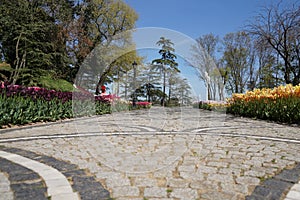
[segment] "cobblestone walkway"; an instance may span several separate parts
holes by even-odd
[[[151,109],[117,113],[95,117],[79,119],[13,129],[0,130],[0,139],[1,151],[11,152],[51,166],[64,174],[72,187],[74,192],[78,192],[80,199],[96,199],[86,194],[98,193],[98,199],[107,199],[111,198],[120,200],[186,199],[209,199],[213,200],[220,199],[296,199],[300,193],[299,186],[300,164],[300,128],[261,121],[235,117],[223,114],[189,108],[170,108],[152,107]],[[9,172],[3,171],[0,166],[0,199],[11,199],[15,194]]]

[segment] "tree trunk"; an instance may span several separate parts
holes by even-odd
[[[18,38],[16,46],[16,59],[14,65],[15,65],[15,69],[12,73],[10,78],[10,82],[13,84],[11,85],[15,85],[17,80],[18,80],[20,72],[23,69],[21,68],[25,68],[26,60],[26,49],[24,53],[25,54],[23,54],[21,59],[20,60],[19,53],[19,45],[22,34],[22,32],[21,32]]]
[[[171,83],[169,83],[169,92],[168,101],[170,104],[171,98]]]
[[[211,92],[210,85],[211,84],[207,83],[207,97],[208,99],[206,100],[211,100]]]
[[[166,74],[164,66],[163,67],[163,92],[162,105],[164,108],[165,104],[165,94],[166,80]]]
[[[151,100],[151,96],[150,91],[151,93],[150,83],[149,83],[146,85],[147,89],[146,87],[147,93],[147,100],[150,104]]]
[[[124,90],[125,96],[125,100],[127,100],[127,89],[128,85],[127,87],[128,75],[126,71],[126,75],[125,88],[125,92]]]

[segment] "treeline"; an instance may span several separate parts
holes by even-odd
[[[13,0],[1,0],[0,5],[0,65],[0,76],[1,80],[14,84],[18,84],[34,86],[42,86],[42,79],[63,79],[69,82],[73,82],[80,67],[86,58],[97,45],[106,44],[112,42],[114,36],[120,33],[133,28],[137,19],[137,15],[134,10],[121,0]],[[127,60],[122,60],[125,64]],[[106,78],[110,74],[105,74]]]
[[[291,4],[283,4],[287,2],[283,1],[276,5],[272,5],[262,8],[254,18],[248,21],[244,28],[240,32],[226,34],[223,38],[219,38],[217,35],[211,34],[204,35],[198,38],[196,43],[193,47],[192,64],[198,71],[199,78],[205,82],[209,99],[215,100],[219,99],[224,100],[224,91],[230,94],[235,93],[242,93],[248,90],[252,90],[255,88],[273,88],[277,86],[287,84],[298,85],[300,82],[300,7],[299,3]]]

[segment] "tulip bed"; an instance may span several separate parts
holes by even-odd
[[[72,117],[72,102],[67,99],[68,95],[59,94],[52,91],[37,91],[33,88],[29,88],[27,89],[15,86],[13,87],[1,88],[0,101],[0,128],[7,125],[25,124],[34,122],[43,121],[51,121],[68,118]]]
[[[226,110],[228,105],[226,102],[214,101],[209,100],[211,101],[202,101],[193,103],[193,107],[196,108],[212,111],[225,112],[226,112]]]
[[[74,115],[79,116],[88,116],[94,114],[105,114],[111,112],[110,101],[107,97],[99,97],[95,98],[92,94],[88,93],[76,92],[63,92],[45,89],[46,88],[32,87],[27,87],[15,85],[13,86],[2,83],[0,86],[0,128],[7,126],[28,124],[28,123],[52,121],[74,117]]]
[[[225,102],[215,101],[211,101],[211,100],[209,101],[201,101],[193,103],[193,107],[196,108],[202,109],[204,110],[215,111],[222,112],[226,112],[226,111],[228,104]]]
[[[144,102],[138,102],[135,108],[132,107],[132,102],[122,100],[117,96],[108,94],[100,96],[96,96],[84,90],[79,90],[72,92],[63,92],[36,87],[29,87],[14,85],[9,85],[4,83],[0,83],[0,128],[1,128],[13,125],[22,125],[30,123],[41,122],[54,121],[69,118],[85,116],[108,114],[108,113],[144,108],[150,108],[152,103]]]
[[[237,115],[254,118],[269,120],[286,123],[293,124],[300,124],[300,85],[297,86],[287,85],[285,86],[280,86],[276,88],[272,89],[256,89],[248,92],[244,94],[234,94],[228,101],[229,105],[226,112]]]
[[[145,108],[148,109],[152,106],[152,103],[144,101],[145,102],[136,102],[136,108],[139,109]]]

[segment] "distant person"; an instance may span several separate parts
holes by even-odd
[[[106,88],[103,84],[103,86],[101,86],[101,97],[103,95],[107,95],[106,92]]]

